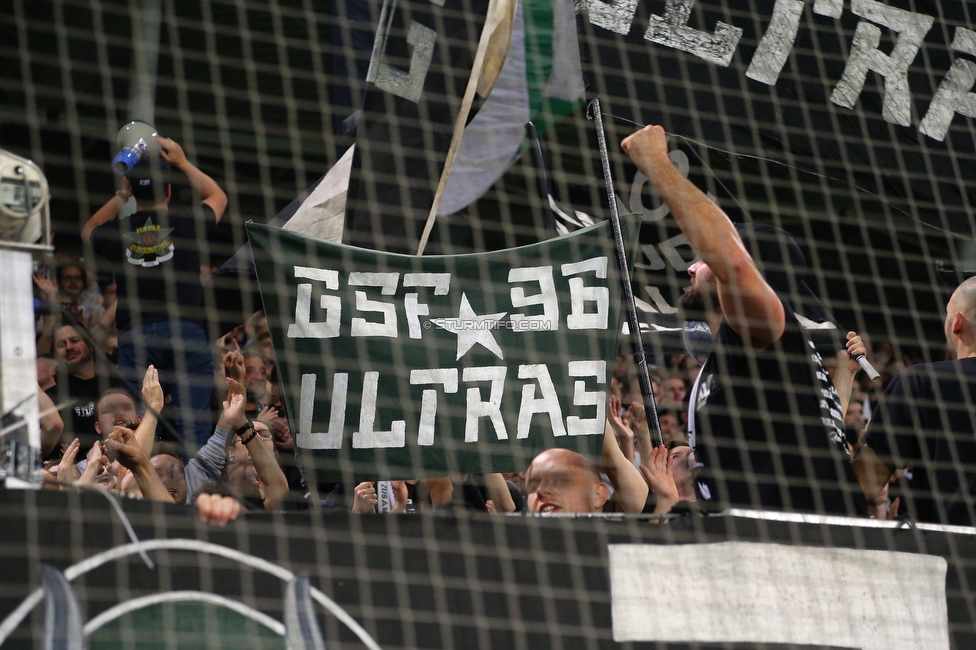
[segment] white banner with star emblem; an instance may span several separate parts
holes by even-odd
[[[523,470],[539,451],[555,446],[573,449],[597,459],[601,452],[610,375],[617,350],[621,308],[618,267],[607,222],[569,235],[526,247],[471,255],[418,257],[384,253],[318,240],[272,227],[247,224],[276,357],[277,371],[301,466],[319,481],[417,478],[427,476]],[[624,219],[625,241],[636,243],[639,221]]]

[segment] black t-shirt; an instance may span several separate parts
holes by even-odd
[[[757,351],[744,344],[742,338],[724,321],[714,340],[714,349],[704,365],[693,395],[693,444],[697,461],[702,465],[698,476],[700,496],[730,505],[795,511],[852,514],[863,512],[863,498],[851,468],[838,395],[813,344],[808,340],[789,305],[785,301],[786,325],[782,337],[766,350]]]
[[[115,220],[95,229],[92,238],[93,250],[107,261],[116,278],[119,301],[116,317],[116,325],[120,333],[144,324],[169,321],[203,322],[203,290],[200,282],[201,248],[205,246],[216,223],[216,215],[209,206],[202,204],[191,208],[178,208],[167,210],[141,211]]]
[[[72,405],[61,412],[64,423],[62,442],[68,442],[78,437],[81,446],[76,460],[82,460],[95,441],[101,438],[95,429],[96,418],[95,409],[99,397],[105,390],[118,386],[118,382],[96,376],[90,379],[80,379],[66,373],[59,373],[58,384],[45,391],[57,406],[67,402]],[[70,411],[70,417],[66,416]]]
[[[864,437],[890,469],[910,468],[906,491],[900,494],[908,513],[920,521],[976,526],[973,510],[976,499],[976,357],[958,360],[916,365],[904,369],[891,381],[882,399],[872,413],[872,420]]]

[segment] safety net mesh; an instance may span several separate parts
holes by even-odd
[[[54,252],[34,254],[33,294],[44,472],[27,478],[47,489],[0,489],[0,647],[708,647],[970,647],[976,637],[972,550],[976,499],[976,361],[976,222],[971,207],[976,165],[976,3],[905,0],[364,0],[90,1],[6,0],[0,13],[0,149],[36,162],[49,182]],[[668,142],[629,140],[645,125],[662,126]],[[12,327],[0,321],[0,362],[11,357]],[[3,401],[3,437],[15,429],[12,405]],[[112,171],[120,151],[131,151],[134,168]],[[851,343],[878,379],[845,352]]]

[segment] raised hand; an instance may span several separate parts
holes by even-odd
[[[66,483],[72,483],[76,481],[80,478],[81,474],[75,465],[75,459],[80,447],[80,441],[76,437],[64,450],[61,460],[58,466],[58,471],[57,476],[59,481]]]
[[[187,163],[187,158],[183,149],[176,141],[170,138],[162,137],[157,137],[156,142],[161,146],[161,156],[174,167],[180,169]]]
[[[364,482],[357,485],[354,490],[354,501],[352,511],[354,513],[360,514],[373,512],[378,502],[377,494],[373,483],[369,482]]]
[[[87,454],[87,465],[85,470],[78,481],[78,485],[94,485],[98,476],[107,462],[107,458],[103,455],[102,450],[101,443],[96,441]]]
[[[235,429],[245,424],[247,420],[245,415],[246,401],[246,392],[243,385],[239,382],[229,377],[226,379],[228,388],[227,398],[223,403],[223,418],[227,420]]]
[[[48,270],[44,269],[36,272],[32,275],[34,283],[45,296],[49,302],[54,302],[58,292],[58,287],[55,281],[51,278]]]
[[[145,404],[157,413],[164,407],[164,394],[158,378],[158,371],[153,365],[149,365],[144,376],[142,387],[142,396]]]
[[[680,499],[678,490],[673,477],[673,472],[669,462],[669,452],[663,444],[653,449],[648,465],[641,465],[640,470],[650,490],[654,492],[657,497],[657,505],[654,512],[659,515],[668,512]]]
[[[662,126],[649,125],[625,138],[620,145],[623,151],[629,155],[642,173],[653,181],[662,170],[674,167],[669,157],[667,136]]]
[[[853,376],[860,370],[860,365],[854,358],[866,354],[866,348],[860,336],[854,331],[847,332],[847,340],[846,347],[848,368]]]
[[[230,377],[242,384],[246,373],[245,369],[243,356],[239,350],[233,350],[224,354],[223,361],[226,376]]]
[[[271,405],[266,405],[260,409],[255,419],[262,421],[266,423],[270,424],[279,417],[277,409]]]
[[[110,461],[117,461],[124,467],[133,471],[143,462],[148,463],[148,457],[136,443],[134,431],[125,427],[116,426],[114,430],[105,440],[105,450]]]

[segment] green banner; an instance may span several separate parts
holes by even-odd
[[[537,244],[495,252],[452,256],[407,256],[345,246],[262,225],[246,224],[276,357],[277,371],[299,462],[309,482],[410,478],[524,470],[537,453],[551,447],[566,447],[598,460],[602,446],[607,396],[622,322],[620,275],[608,221],[595,226]],[[640,219],[627,216],[621,222],[632,264]]]

